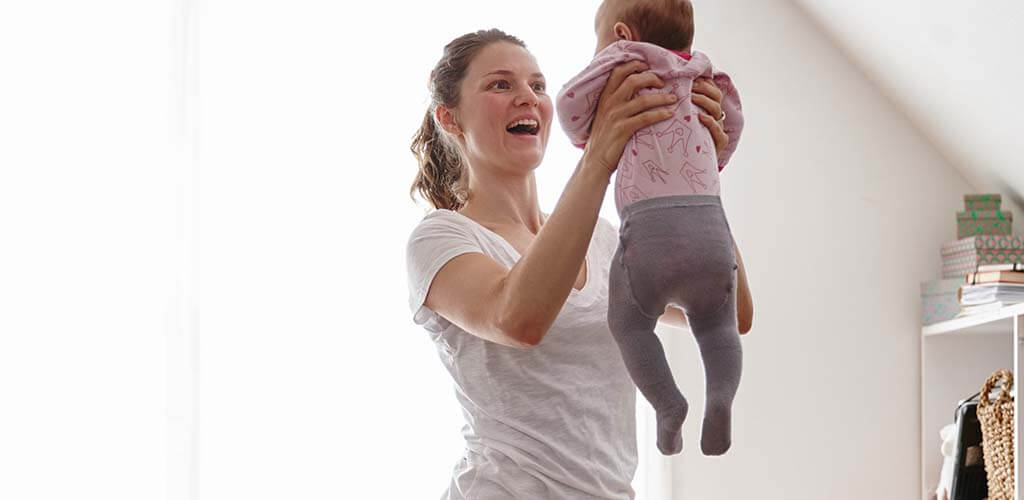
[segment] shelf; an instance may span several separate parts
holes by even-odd
[[[995,370],[1009,369],[1015,374],[1022,374],[1021,361],[1024,348],[1024,303],[1009,306],[987,313],[958,318],[926,326],[921,329],[920,345],[921,361],[920,397],[921,401],[921,500],[928,500],[938,484],[943,460],[939,447],[939,431],[952,421],[957,402],[980,389],[984,382]],[[1018,418],[1014,447],[1019,456],[1022,421]],[[1017,484],[1024,484],[1019,463],[1015,474]],[[1019,384],[1014,385],[1015,400],[1020,401],[1017,397]]]
[[[978,314],[949,320],[922,327],[923,336],[930,336],[948,334],[1005,334],[1008,325],[1000,324],[1001,320],[1024,315],[1024,302],[1005,307],[997,311]]]

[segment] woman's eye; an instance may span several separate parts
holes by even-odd
[[[534,86],[535,91],[542,92],[546,90],[546,85],[543,83],[535,83]]]
[[[498,88],[503,90],[508,89],[510,88],[509,84],[507,81],[503,80],[494,81],[491,85],[492,88]]]

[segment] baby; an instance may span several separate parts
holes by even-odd
[[[690,51],[694,29],[692,7],[688,0],[605,0],[598,10],[595,24],[599,49],[591,64],[562,88],[556,102],[559,121],[574,144],[585,146],[598,100],[613,68],[624,62],[641,59],[666,85],[661,89],[645,89],[638,93],[671,92],[679,98],[670,119],[639,130],[627,143],[616,172],[615,201],[621,219],[620,242],[610,270],[608,322],[633,381],[657,412],[657,446],[664,455],[679,453],[682,448],[681,430],[689,405],[675,383],[660,342],[653,328],[669,304],[682,307],[700,350],[705,372],[706,400],[700,447],[705,455],[723,455],[731,445],[731,407],[741,377],[742,351],[736,320],[736,265],[733,238],[720,200],[719,173],[735,149],[743,122],[739,99],[728,75],[714,70],[705,54]],[[710,133],[698,120],[698,108],[690,100],[691,87],[697,77],[710,77],[723,92],[723,128],[731,139],[719,156]]]

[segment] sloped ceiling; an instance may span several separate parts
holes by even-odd
[[[808,14],[887,94],[977,190],[998,192],[1018,207],[1024,206],[1024,30],[1024,0],[994,0],[972,1],[932,0],[791,0]]]

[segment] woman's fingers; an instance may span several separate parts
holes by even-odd
[[[626,134],[627,138],[631,136],[638,131],[643,128],[665,120],[671,117],[673,113],[670,109],[662,107],[643,112],[623,121],[623,130]]]
[[[600,98],[599,102],[603,102],[615,94],[626,78],[633,74],[647,70],[649,67],[644,63],[640,61],[632,61],[632,62],[621,64],[613,69],[610,74],[608,80]]]
[[[622,64],[613,69],[599,100],[594,120],[591,125],[591,135],[584,154],[591,161],[605,168],[610,172],[615,170],[629,137],[642,128],[671,117],[670,105],[674,103],[673,96],[662,93],[647,93],[638,96],[638,90],[664,87],[664,82],[654,74],[647,71],[649,67],[645,63],[634,61],[629,63]]]
[[[717,121],[709,115],[703,113],[699,113],[698,117],[700,121],[710,132],[714,141],[717,155],[721,153],[727,145],[729,140],[728,134],[724,130],[721,123]]]
[[[664,87],[664,83],[658,76],[651,72],[643,72],[634,74],[628,75],[621,85],[615,92],[615,97],[623,102],[629,101],[634,98],[639,90],[647,88],[660,88]]]
[[[693,103],[704,110],[708,114],[717,119],[722,117],[723,111],[720,102],[701,94],[693,93],[691,95],[691,99]]]
[[[645,111],[661,106],[670,106],[676,103],[678,99],[675,95],[668,93],[652,93],[638,96],[629,101],[622,106],[622,113],[624,117],[631,117]]]
[[[711,79],[705,77],[695,80],[692,87],[691,99],[692,103],[702,109],[705,113],[698,113],[698,117],[702,124],[709,130],[715,143],[716,151],[720,154],[728,144],[729,138],[723,128],[722,123],[716,120],[724,117],[722,106],[723,93]]]
[[[723,93],[712,80],[706,77],[696,79],[691,90],[695,93],[703,95],[719,103],[723,100]]]

